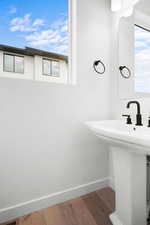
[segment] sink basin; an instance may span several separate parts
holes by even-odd
[[[102,142],[106,142],[108,144],[111,154],[112,158],[114,179],[114,184],[116,196],[116,209],[114,213],[109,216],[113,225],[146,225],[147,213],[146,188],[147,179],[146,170],[146,155],[150,153],[150,128],[142,126],[127,125],[124,121],[114,120],[105,120],[103,121],[96,121],[86,122],[86,126],[99,138],[100,138]]]
[[[119,120],[105,120],[103,121],[96,121],[86,122],[86,124],[90,130],[92,130],[95,134],[95,135],[112,144],[120,145],[124,145],[130,150],[137,151],[142,154],[150,154],[150,128],[142,126],[128,125],[124,123],[126,122]]]

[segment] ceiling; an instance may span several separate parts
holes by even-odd
[[[150,16],[150,0],[139,0],[139,2],[136,6],[135,8],[139,11],[140,11],[145,14]]]

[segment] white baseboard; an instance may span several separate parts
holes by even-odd
[[[111,187],[115,192],[115,185],[114,178],[110,177],[109,180],[109,187]]]
[[[110,215],[110,219],[113,225],[123,225],[121,221],[119,219],[116,213],[114,213]]]
[[[76,187],[70,188],[64,191],[59,192],[55,193],[39,198],[26,202],[19,204],[6,208],[0,209],[0,223],[8,221],[16,218],[30,213],[59,203],[73,198],[78,197],[83,195],[97,190],[105,187],[109,186],[109,178],[103,178],[105,179],[96,180],[96,181],[81,185],[80,185]]]

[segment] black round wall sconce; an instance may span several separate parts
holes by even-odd
[[[123,78],[128,79],[131,77],[131,70],[126,66],[120,66],[119,69],[120,73]]]
[[[102,75],[103,74],[105,73],[106,69],[104,63],[100,60],[96,60],[95,62],[94,60],[93,67],[95,72]]]

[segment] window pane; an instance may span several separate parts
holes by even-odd
[[[49,60],[43,59],[43,75],[51,75],[51,61]]]
[[[135,26],[135,91],[138,92],[150,92],[150,32],[144,29],[137,26]]]
[[[4,54],[4,71],[9,72],[13,72],[13,66],[14,60],[14,56],[6,54]]]
[[[47,0],[30,1],[24,0],[0,0],[0,15],[4,14],[0,18],[0,25],[1,29],[0,30],[1,35],[0,36],[0,43],[4,45],[14,46],[20,48],[23,46],[28,46],[32,48],[36,48],[41,50],[45,50],[49,52],[61,54],[68,55],[68,10],[69,12],[68,5],[69,0],[59,0],[61,1]],[[29,35],[23,35],[26,33]]]
[[[60,74],[60,62],[58,61],[52,61],[52,76],[58,76],[59,78]]]
[[[23,73],[24,71],[24,57],[15,56],[15,72],[18,73]]]

